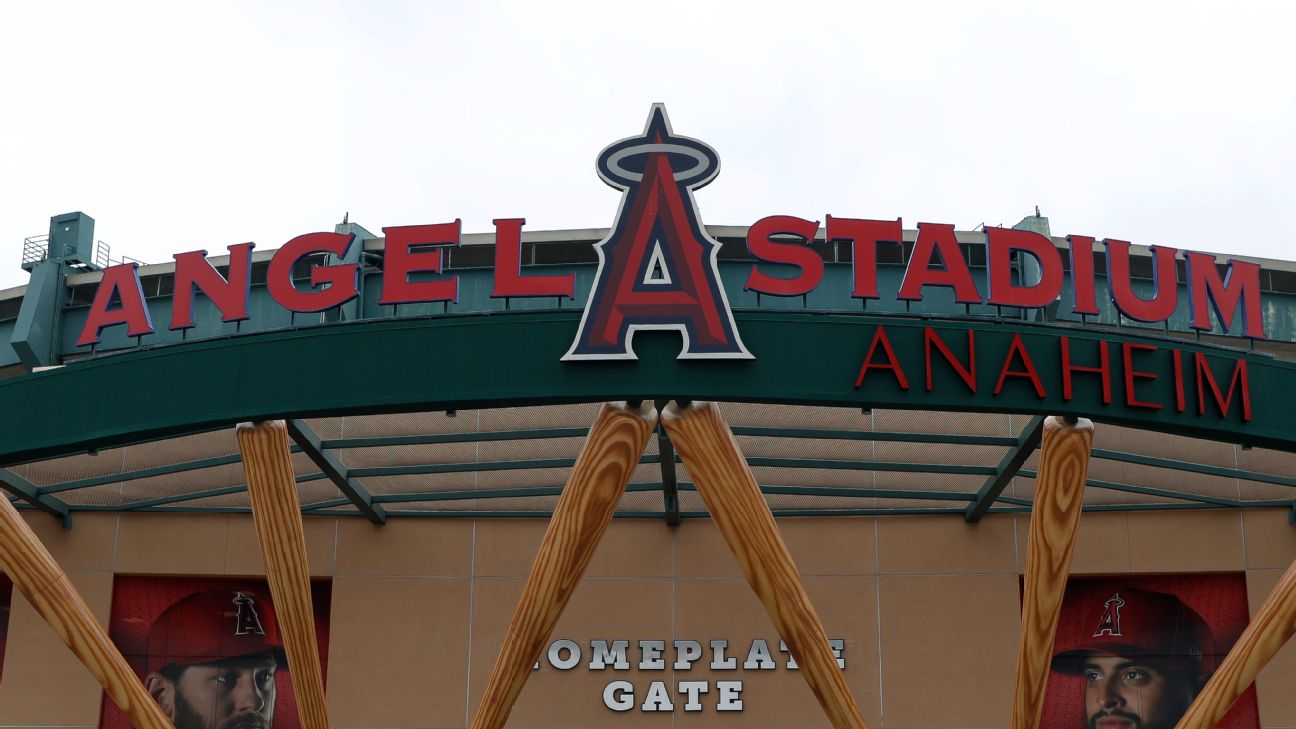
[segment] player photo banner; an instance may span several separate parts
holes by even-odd
[[[1090,578],[1072,578],[1068,583],[1060,618],[1041,726],[1051,729],[1110,729],[1116,727],[1144,729],[1172,729],[1239,637],[1249,620],[1244,574],[1205,574]],[[1218,729],[1260,729],[1255,689],[1250,687],[1218,725]]]
[[[109,635],[177,729],[300,729],[296,702],[286,662],[278,619],[266,581],[171,577],[118,577],[115,581]],[[312,582],[312,601],[322,672],[327,679],[330,584]],[[130,729],[130,721],[105,694],[100,723],[101,729]]]

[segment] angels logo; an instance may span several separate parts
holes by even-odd
[[[254,607],[254,599],[240,591],[232,601],[238,609],[235,620],[235,635],[246,635],[250,634],[265,635],[265,631]]]
[[[679,359],[752,359],[740,339],[719,275],[717,257],[720,244],[705,234],[691,192],[708,184],[720,171],[717,152],[698,140],[674,135],[663,104],[653,105],[643,134],[616,142],[602,151],[597,160],[598,174],[607,184],[624,192],[610,235],[595,245],[600,263],[575,340],[563,360],[636,359],[631,343],[636,330],[678,330],[684,339]]]
[[[1117,592],[1104,603],[1105,608],[1093,637],[1097,637],[1101,635],[1122,636],[1120,608],[1126,604]]]

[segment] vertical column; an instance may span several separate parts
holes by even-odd
[[[1093,435],[1093,423],[1085,418],[1070,422],[1052,415],[1043,424],[1041,454],[1028,537],[1022,623],[1011,725],[1012,729],[1036,729],[1040,722],[1052,651],[1075,544]]]
[[[287,427],[283,420],[240,424],[237,433],[246,473],[254,520],[284,642],[292,682],[303,729],[327,729],[328,725],[320,662],[316,637],[303,526],[290,454]]]

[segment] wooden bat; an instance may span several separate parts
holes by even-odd
[[[1296,562],[1293,562],[1270,593],[1248,626],[1176,726],[1176,729],[1209,729],[1214,727],[1237,699],[1254,681],[1260,671],[1296,631]]]
[[[289,447],[289,435],[284,420],[238,424],[236,431],[244,465],[255,525],[287,658],[302,729],[328,729],[328,724],[320,662],[316,637],[303,526]]]
[[[635,408],[619,403],[602,405],[556,506],[472,724],[471,729],[499,729],[503,727],[550,634],[573,593],[609,523],[658,419],[651,402]]]
[[[0,497],[0,566],[35,609],[96,679],[115,703],[138,729],[173,729],[172,724],[108,636],[70,580],[7,499]]]
[[[834,729],[866,729],[866,725],[828,643],[827,635],[806,593],[796,567],[779,532],[771,512],[729,428],[715,403],[696,403],[685,407],[667,406],[662,415],[662,423],[723,536],[741,566],[750,585],[766,609]]]
[[[1082,418],[1070,424],[1055,415],[1046,419],[1043,425],[1040,461],[1029,529],[1021,632],[1011,722],[1011,729],[1037,729],[1041,719],[1044,695],[1062,602],[1074,550],[1075,538],[1080,517],[1094,428],[1091,421]]]

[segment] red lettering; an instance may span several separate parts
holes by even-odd
[[[1154,373],[1135,370],[1132,361],[1134,351],[1155,351],[1159,348],[1154,345],[1142,343],[1124,342],[1122,346],[1123,367],[1126,398],[1126,404],[1131,407],[1139,407],[1157,410],[1162,408],[1162,404],[1137,400],[1135,391],[1136,379],[1144,379],[1155,380],[1158,376]]]
[[[868,371],[873,368],[890,370],[895,377],[901,389],[907,390],[909,386],[907,379],[897,359],[893,348],[882,325],[878,325],[873,339],[865,357],[855,384],[856,389],[860,388]],[[874,356],[880,345],[886,358],[886,362],[873,362]]]
[[[1143,299],[1134,294],[1130,266],[1130,243],[1123,241],[1108,239],[1103,241],[1107,249],[1108,283],[1109,293],[1114,304],[1121,313],[1132,319],[1145,322],[1160,322],[1169,318],[1176,309],[1178,292],[1175,259],[1177,249],[1160,246],[1150,246],[1154,260],[1154,287],[1156,291],[1152,299]]]
[[[1191,320],[1189,327],[1204,331],[1212,330],[1208,312],[1212,307],[1224,333],[1229,332],[1239,305],[1243,311],[1243,336],[1259,339],[1267,338],[1264,331],[1263,314],[1260,302],[1260,264],[1234,260],[1228,261],[1228,271],[1222,281],[1217,268],[1215,255],[1195,252],[1185,252]]]
[[[105,268],[81,333],[76,343],[81,346],[99,343],[101,330],[105,327],[124,323],[128,325],[127,336],[140,336],[154,332],[135,262]],[[117,306],[112,306],[113,302],[118,302]]]
[[[1102,389],[1102,400],[1104,405],[1110,404],[1112,400],[1110,370],[1110,358],[1107,341],[1098,339],[1100,363],[1098,367],[1081,366],[1073,364],[1071,360],[1070,338],[1062,335],[1060,342],[1063,389],[1063,399],[1067,401],[1071,400],[1073,396],[1072,377],[1074,372],[1100,374]]]
[[[926,374],[926,391],[931,392],[933,388],[932,361],[932,350],[934,346],[963,381],[972,394],[976,393],[976,380],[975,376],[976,366],[974,334],[974,330],[967,329],[968,351],[968,363],[966,367],[956,358],[947,345],[932,327],[924,327],[924,350]]]
[[[1233,398],[1235,389],[1240,389],[1242,420],[1248,423],[1252,418],[1247,362],[1243,359],[1237,359],[1228,388],[1228,398],[1224,398],[1204,353],[1194,353],[1199,414],[1204,415],[1206,410],[1205,385],[1208,385],[1222,417],[1227,417]]]
[[[753,265],[744,289],[777,296],[801,296],[816,288],[823,279],[824,263],[819,253],[806,246],[813,241],[818,228],[818,222],[790,216],[769,216],[759,220],[750,227],[747,239],[747,248],[754,256],[763,261],[790,265],[800,270],[793,278],[782,278],[771,276],[759,270],[759,264]],[[802,241],[796,244],[776,242],[770,238],[782,234],[791,234]]]
[[[491,296],[495,298],[516,297],[559,297],[574,298],[574,273],[554,276],[522,276],[521,271],[521,231],[526,219],[493,219],[496,230],[495,253],[494,286]]]
[[[457,219],[452,223],[388,227],[382,228],[386,237],[382,296],[379,303],[386,305],[443,301],[457,301],[458,275],[442,280],[414,282],[410,280],[410,274],[422,272],[442,273],[443,264],[443,246],[459,246],[461,221]],[[432,250],[416,250],[416,248],[432,247]]]
[[[207,259],[205,250],[182,253],[173,256],[176,261],[171,321],[169,329],[176,330],[194,327],[192,309],[195,290],[202,291],[221,312],[223,323],[250,319],[247,307],[250,283],[251,254],[254,244],[250,242],[228,246],[229,257],[228,278],[222,276]]]
[[[1001,393],[1005,380],[1008,376],[1026,378],[1030,380],[1038,397],[1042,399],[1047,395],[1028,351],[1025,347],[1020,333],[1015,333],[1009,350],[1005,359],[993,394],[997,397]],[[1010,370],[1015,356],[1020,358],[1024,366],[1023,370]]]
[[[293,271],[298,261],[305,256],[316,253],[329,253],[342,258],[355,240],[355,234],[317,232],[296,237],[283,246],[272,258],[267,273],[267,288],[272,298],[287,309],[298,312],[319,312],[338,306],[358,296],[359,265],[355,264],[339,264],[327,266],[313,265],[310,270],[310,285],[317,290],[307,291],[296,288],[293,281]]]
[[[1185,403],[1184,380],[1183,367],[1181,357],[1181,352],[1178,350],[1171,350],[1172,354],[1173,374],[1173,380],[1175,391],[1175,407],[1177,412],[1181,413],[1185,411]]]
[[[988,304],[1033,308],[1044,307],[1054,302],[1061,293],[1063,281],[1063,267],[1060,255],[1050,239],[1032,231],[989,227],[985,229],[987,262],[989,273]],[[1012,255],[1014,251],[1020,251],[1032,256],[1038,261],[1041,271],[1040,281],[1036,284],[1028,286],[1014,284],[1012,280]]]
[[[1072,312],[1078,315],[1099,315],[1096,301],[1096,288],[1092,249],[1094,241],[1093,237],[1073,235],[1068,237],[1070,252],[1072,295]]]
[[[903,245],[903,232],[901,219],[890,221],[844,218],[836,218],[830,215],[826,219],[826,239],[831,242],[842,240],[851,242],[852,250],[853,284],[852,298],[880,299],[877,282],[877,243],[887,242]]]
[[[900,300],[921,300],[923,286],[940,286],[953,288],[957,303],[983,303],[955,235],[953,225],[920,223],[918,237],[898,295]],[[939,268],[932,268],[933,253],[937,257]]]

